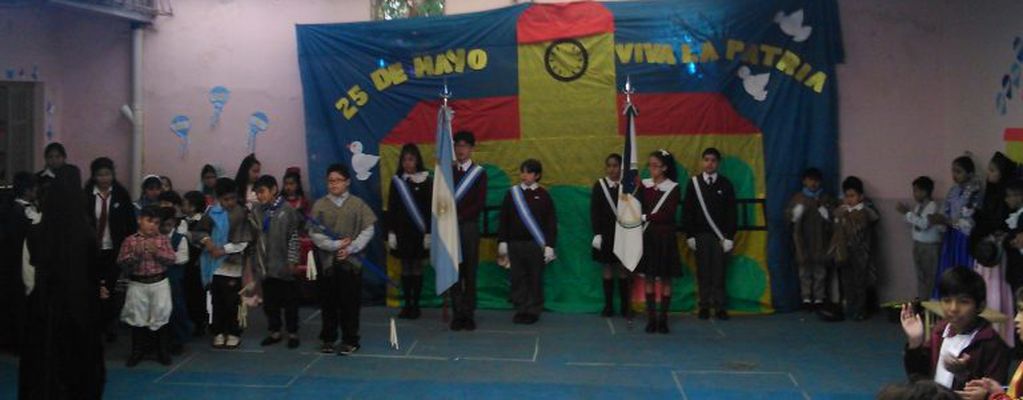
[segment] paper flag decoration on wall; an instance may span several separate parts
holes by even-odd
[[[249,123],[248,148],[248,153],[255,153],[256,140],[256,136],[268,129],[269,120],[267,115],[263,112],[259,111],[254,113],[250,116]]]
[[[181,158],[183,159],[187,156],[188,144],[190,143],[189,134],[191,123],[189,117],[182,115],[178,115],[172,118],[170,126],[172,132],[180,138],[181,142],[179,146],[179,153]]]
[[[230,90],[223,86],[214,86],[209,93],[209,100],[213,107],[213,112],[210,123],[210,127],[211,129],[217,126],[219,122],[220,116],[230,96]]]

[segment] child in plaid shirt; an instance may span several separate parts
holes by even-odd
[[[137,233],[125,239],[121,247],[117,261],[130,279],[124,306],[121,313],[121,320],[132,327],[131,354],[125,365],[132,367],[138,364],[146,353],[147,347],[155,345],[157,358],[162,365],[171,365],[171,360],[168,352],[169,334],[164,326],[168,323],[172,309],[172,300],[169,282],[166,276],[167,267],[175,264],[175,253],[172,249],[168,237],[160,234],[160,210],[154,206],[147,206],[140,211],[138,219],[139,229]]]

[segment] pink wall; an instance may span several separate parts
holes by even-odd
[[[994,150],[1002,149],[1001,132],[1007,126],[1023,127],[1023,103],[1014,99],[1006,116],[994,113],[994,95],[1011,61],[1011,38],[1023,34],[1023,3],[1007,0],[986,2],[857,0],[839,1],[848,62],[838,70],[842,170],[865,178],[869,195],[882,207],[882,298],[893,299],[911,290],[913,283],[908,231],[894,211],[894,203],[909,199],[909,183],[915,176],[927,174],[936,180],[939,197],[949,188],[948,163],[965,148],[975,152],[981,165]],[[162,17],[146,32],[145,49],[145,171],[170,175],[179,190],[195,188],[200,167],[207,162],[221,163],[231,175],[245,152],[248,116],[254,111],[266,111],[271,121],[269,130],[260,137],[256,155],[264,162],[264,172],[280,175],[288,165],[305,166],[304,118],[294,30],[294,24],[361,21],[369,19],[369,0],[305,0],[301,2],[175,0],[173,17]],[[0,66],[40,64],[48,95],[57,104],[57,139],[68,143],[72,161],[83,165],[97,155],[111,155],[121,167],[122,180],[127,174],[131,127],[118,113],[119,104],[129,103],[129,24],[78,12],[32,7],[0,10]],[[180,113],[192,118],[192,145],[185,161],[177,157],[177,139],[169,129],[170,119]],[[233,92],[217,129],[208,126],[212,108],[206,94],[214,85],[224,85]],[[447,0],[448,14],[486,10],[513,4],[513,0]]]
[[[32,67],[38,67],[38,81],[42,83],[46,100],[54,105],[54,113],[47,117],[53,128],[54,140],[66,143],[69,151],[69,161],[78,165],[87,171],[89,161],[99,155],[109,155],[122,169],[122,176],[126,176],[130,150],[129,134],[131,126],[120,115],[118,108],[129,100],[129,24],[115,19],[49,6],[0,7],[0,74],[10,68],[27,71],[24,76],[18,76],[14,80],[31,81]],[[38,167],[42,165],[42,149],[45,144],[45,124],[37,127],[35,160]]]
[[[201,166],[206,163],[220,163],[231,176],[246,153],[249,115],[257,110],[266,112],[270,120],[269,129],[259,136],[256,154],[263,164],[263,172],[280,176],[288,166],[300,166],[306,172],[303,102],[298,66],[295,24],[362,21],[369,19],[369,3],[365,0],[304,0],[300,2],[276,2],[208,1],[174,1],[174,17],[158,19],[153,29],[147,30],[145,60],[146,133],[144,171],[170,175],[179,190],[190,190],[196,187]],[[172,117],[179,114],[190,116],[192,123],[190,150],[185,161],[178,157],[178,139],[168,128]],[[207,92],[216,85],[226,86],[232,92],[218,126],[211,130],[209,125],[212,109]]]
[[[1017,99],[1006,116],[997,115],[994,106],[995,93],[1012,60],[1012,39],[1023,34],[1023,3],[1011,1],[972,2],[940,1],[873,1],[840,1],[843,32],[847,56],[846,61],[838,70],[839,87],[841,168],[845,175],[857,175],[865,179],[868,193],[882,209],[881,294],[884,299],[906,298],[913,290],[915,279],[911,255],[909,229],[893,209],[898,201],[911,201],[910,182],[918,175],[927,175],[936,181],[935,197],[944,197],[951,183],[950,162],[966,150],[973,151],[978,168],[983,168],[994,151],[1003,149],[1002,130],[1009,126],[1023,127],[1023,107]]]

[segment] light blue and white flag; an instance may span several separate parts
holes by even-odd
[[[454,190],[455,186],[452,165],[454,158],[454,149],[451,132],[451,120],[453,112],[447,105],[442,105],[438,114],[438,125],[437,129],[435,175],[432,198],[431,246],[430,253],[431,261],[436,273],[436,293],[441,294],[458,281],[458,265],[461,261],[461,252],[456,205]]]

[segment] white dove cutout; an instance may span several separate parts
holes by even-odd
[[[804,15],[803,9],[800,9],[786,16],[781,10],[776,14],[774,20],[785,34],[793,37],[793,41],[798,42],[803,42],[812,34],[812,27],[803,25]]]
[[[358,180],[363,181],[369,179],[372,174],[371,170],[378,162],[379,156],[363,153],[363,144],[358,141],[354,141],[347,146],[353,154],[352,159],[352,166]]]
[[[743,82],[743,89],[757,101],[765,101],[767,94],[766,85],[769,83],[770,73],[752,74],[750,68],[746,66],[741,66],[738,70],[737,75]]]

